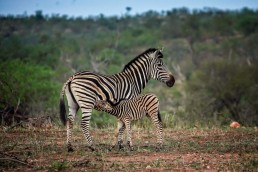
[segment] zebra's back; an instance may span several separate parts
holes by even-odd
[[[91,97],[98,100],[104,100],[109,102],[110,103],[116,103],[117,99],[117,86],[116,82],[117,83],[116,79],[112,76],[108,76],[91,72],[87,71],[83,71],[78,73],[74,75],[72,80],[70,84],[70,87],[74,94],[78,97],[82,98],[87,97]]]

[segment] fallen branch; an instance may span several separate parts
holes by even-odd
[[[6,127],[4,131],[8,131],[16,127],[17,126],[21,125],[23,122],[22,120],[21,122],[17,123],[14,125],[7,128]]]
[[[17,162],[22,164],[30,166],[29,164],[20,160],[13,158],[0,158],[0,160],[5,160]]]
[[[16,157],[12,156],[2,152],[0,152],[1,155],[6,156],[8,157],[0,158],[0,160],[5,160],[12,161],[20,163],[24,165],[26,165],[30,167],[33,167],[26,162],[21,160]]]

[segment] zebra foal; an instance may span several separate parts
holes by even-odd
[[[160,49],[150,48],[130,61],[124,68],[122,72],[109,76],[87,71],[78,72],[72,76],[65,82],[61,91],[60,100],[60,118],[63,124],[67,126],[67,145],[68,151],[73,151],[71,140],[72,134],[71,129],[72,129],[75,116],[79,108],[81,109],[82,113],[81,127],[86,140],[90,149],[94,150],[91,136],[89,130],[91,115],[96,102],[101,100],[106,101],[113,106],[117,105],[122,100],[128,100],[138,96],[144,88],[150,79],[155,79],[165,83],[169,87],[173,87],[175,80],[171,72],[167,69],[162,60],[163,55]],[[66,112],[64,100],[64,95],[66,95],[69,112],[68,117],[66,117]]]
[[[133,98],[129,100],[122,100],[117,106],[113,106],[109,105],[109,103],[105,101],[99,101],[96,103],[94,108],[99,111],[104,111],[110,114],[115,116],[118,120],[118,129],[117,127],[118,132],[117,143],[120,149],[122,148],[123,140],[123,133],[126,128],[127,136],[127,143],[130,149],[133,150],[133,146],[131,136],[131,121],[140,119],[145,115],[151,119],[156,128],[157,136],[157,147],[155,148],[160,149],[162,146],[163,141],[162,132],[162,122],[159,109],[159,101],[155,94],[146,94],[145,95],[141,95],[137,97]]]

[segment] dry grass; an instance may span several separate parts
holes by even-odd
[[[8,131],[0,130],[0,171],[72,171],[125,171],[176,170],[197,171],[201,170],[242,171],[254,171],[258,170],[258,133],[251,129],[210,129],[206,130],[198,129],[176,129],[178,130],[168,129],[163,130],[165,139],[164,148],[160,151],[156,153],[155,144],[156,139],[154,130],[133,129],[133,142],[135,146],[135,151],[129,151],[128,149],[120,150],[115,149],[109,150],[114,140],[114,131],[111,129],[102,130],[98,129],[91,129],[94,142],[97,150],[93,152],[87,149],[83,135],[80,129],[74,129],[74,145],[75,151],[71,153],[67,152],[65,147],[66,133],[65,129],[61,129],[57,128],[49,130],[31,129],[23,129],[19,128]]]

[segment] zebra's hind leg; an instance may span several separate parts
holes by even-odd
[[[72,98],[69,92],[67,94],[67,98],[69,110],[69,114],[68,115],[66,124],[67,126],[67,148],[68,152],[70,152],[74,151],[74,150],[71,143],[72,133],[74,119],[76,114],[78,110],[78,105]]]
[[[88,108],[82,107],[81,108],[82,112],[82,116],[81,127],[86,140],[88,144],[89,149],[91,149],[93,151],[96,149],[93,147],[92,140],[89,130],[91,115],[93,106]]]
[[[158,112],[152,115],[151,116],[152,123],[155,125],[156,129],[157,137],[157,141],[156,150],[158,150],[162,149],[163,143],[163,132],[162,123],[159,111]]]
[[[74,151],[74,150],[71,143],[72,131],[73,125],[73,121],[75,121],[71,118],[68,118],[67,123],[67,148],[68,152],[70,152]]]

